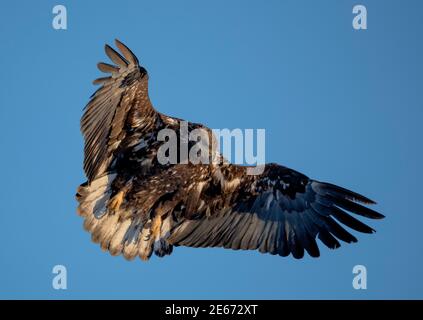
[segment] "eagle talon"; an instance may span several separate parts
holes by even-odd
[[[112,212],[117,212],[120,208],[122,203],[125,195],[124,191],[120,191],[112,198],[111,198],[108,204],[108,209]]]

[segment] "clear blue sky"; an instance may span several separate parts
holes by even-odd
[[[281,1],[220,1],[36,1],[2,2],[0,6],[1,57],[0,134],[1,157],[0,218],[1,231],[0,298],[349,298],[423,298],[422,245],[423,212],[421,207],[423,91],[423,34],[423,1],[361,1],[368,9],[368,31],[355,31],[352,27],[352,8],[356,1]],[[378,201],[376,209],[388,216],[385,220],[368,222],[378,231],[375,235],[358,235],[360,242],[332,251],[322,248],[322,258],[297,260],[256,253],[214,249],[177,248],[171,256],[161,259],[153,257],[147,264],[137,260],[129,262],[102,252],[82,227],[82,220],[76,213],[75,189],[84,179],[82,168],[83,143],[79,128],[81,111],[94,89],[90,82],[100,74],[94,65],[104,58],[103,45],[116,37],[127,43],[150,73],[151,100],[159,111],[218,128],[266,128],[267,161],[282,163],[317,179],[332,182],[360,192]],[[52,28],[52,7],[62,3],[68,8],[68,31],[57,31]],[[57,291],[52,288],[52,269],[55,264],[64,264],[68,271],[68,291]],[[368,290],[357,291],[352,288],[352,267],[358,264],[366,265],[368,272]]]

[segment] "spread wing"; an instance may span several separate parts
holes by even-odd
[[[123,56],[109,46],[105,45],[105,52],[115,65],[101,63],[97,65],[100,71],[111,74],[110,76],[94,80],[94,84],[102,85],[92,96],[81,119],[81,130],[85,139],[84,156],[84,170],[89,182],[104,173],[111,164],[115,152],[126,135],[125,125],[128,121],[128,115],[138,110],[143,113],[155,113],[148,96],[148,76],[146,70],[138,64],[138,58],[123,44],[116,39],[116,44]]]
[[[291,253],[295,258],[302,258],[306,250],[312,258],[320,255],[316,237],[332,250],[341,246],[338,239],[348,243],[357,242],[356,238],[341,226],[341,223],[354,230],[365,233],[371,233],[375,230],[350,215],[354,214],[373,219],[380,219],[384,216],[360,204],[373,204],[373,201],[359,194],[331,184],[315,181],[293,170],[274,164],[267,165],[262,175],[256,176],[248,176],[244,167],[230,166],[223,172],[219,172],[219,185],[203,186],[201,194],[197,195],[197,207],[186,215],[172,233],[168,240],[171,244],[192,247],[221,247],[233,249],[253,250],[286,256]],[[210,187],[217,191],[214,196],[210,196]],[[192,193],[186,196],[186,202],[190,201]]]

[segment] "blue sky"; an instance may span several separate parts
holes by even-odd
[[[419,1],[360,1],[368,8],[368,31],[355,31],[352,27],[352,8],[356,1],[227,1],[20,1],[0,4],[1,64],[0,135],[2,179],[0,187],[0,240],[2,244],[0,270],[0,298],[267,298],[271,299],[312,298],[374,299],[379,298],[423,298],[421,229],[423,225],[423,213],[421,208],[423,91],[422,84],[423,3]],[[319,180],[328,181],[360,192],[378,201],[377,209],[388,217],[382,221],[368,221],[378,232],[374,235],[358,235],[359,242],[334,251],[321,247],[322,257],[297,260],[250,252],[203,249],[177,248],[169,258],[130,262],[103,253],[82,228],[82,220],[76,213],[75,189],[84,179],[82,168],[83,143],[78,124],[82,110],[94,88],[90,82],[100,75],[94,64],[105,59],[103,45],[117,37],[125,42],[137,55],[150,74],[150,93],[153,103],[161,112],[205,124],[213,128],[266,128],[266,161],[284,164]],[[52,267],[58,264],[66,265],[68,273],[68,289],[60,292],[52,288]],[[352,268],[358,264],[366,265],[368,273],[368,289],[356,291],[352,286]],[[64,4],[68,11],[68,30],[54,30],[52,9],[55,4]]]

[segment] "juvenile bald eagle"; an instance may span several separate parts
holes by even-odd
[[[310,179],[301,173],[277,164],[267,164],[261,175],[249,175],[245,166],[234,165],[226,162],[205,164],[182,163],[162,164],[157,161],[158,148],[164,143],[157,138],[159,130],[166,128],[179,132],[180,120],[160,113],[153,107],[148,94],[148,73],[139,63],[138,58],[123,44],[116,39],[116,45],[121,54],[106,44],[105,52],[115,65],[99,63],[97,68],[111,76],[94,80],[102,86],[91,96],[81,120],[81,130],[85,139],[84,156],[84,170],[88,180],[77,189],[78,212],[84,219],[84,228],[92,234],[92,240],[113,255],[123,254],[126,259],[140,258],[147,261],[153,253],[161,257],[172,253],[173,246],[204,247],[220,247],[234,249],[253,250],[283,256],[291,254],[295,258],[302,258],[305,250],[312,258],[320,255],[316,238],[332,249],[340,247],[338,239],[348,243],[357,242],[356,238],[343,228],[340,223],[360,232],[373,233],[373,229],[350,215],[352,213],[373,219],[380,219],[384,216],[361,204],[375,204],[372,200],[359,194],[332,184]],[[188,123],[189,131],[198,128],[209,129],[199,124]]]

